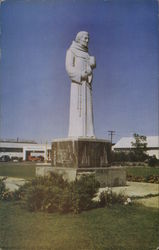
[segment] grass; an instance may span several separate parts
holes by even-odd
[[[5,163],[0,163],[0,176],[16,177],[28,179],[35,177],[35,171],[36,167],[35,163],[18,163],[9,162]]]
[[[18,163],[9,162],[5,163],[0,163],[0,176],[4,176],[15,177],[24,178],[26,179],[35,177],[35,173],[36,165],[35,163]],[[147,177],[151,175],[159,175],[159,168],[149,167],[127,167],[126,170],[127,174],[134,176],[141,176],[146,178]]]
[[[113,249],[134,250],[145,250],[156,249],[159,245],[159,228],[158,224],[159,218],[159,214],[157,209],[151,209],[141,206],[134,205],[130,206],[114,206],[107,208],[96,209],[76,215],[69,214],[65,215],[40,213],[31,213],[20,207],[19,203],[13,202],[0,202],[0,249],[33,250],[31,249],[44,250],[50,249],[57,250],[109,250]],[[0,163],[0,175],[25,178],[31,178],[35,176],[35,164],[17,163]],[[127,168],[127,173],[138,176],[140,175],[145,176],[154,174],[155,175],[159,175],[159,169],[155,168],[139,167],[137,168]]]
[[[56,214],[34,213],[27,212],[14,202],[0,202],[0,248],[5,249],[21,249],[19,250],[28,249],[35,249],[39,250],[43,249],[64,250],[103,250],[110,249],[140,250],[144,249],[145,250],[156,249],[159,244],[159,230],[158,223],[159,215],[157,210],[153,209],[148,209],[141,206],[132,206],[126,207],[120,206],[116,206],[109,208],[98,209],[90,211],[77,215],[62,215]]]
[[[35,163],[18,163],[8,162],[6,163],[0,163],[0,176],[18,177],[21,178],[31,178],[35,177],[35,170],[36,166]],[[149,167],[127,167],[126,170],[127,174],[135,176],[141,176],[146,177],[152,175],[159,175],[159,168]]]
[[[156,176],[158,175],[159,177],[159,168],[149,167],[129,167],[127,168],[126,169],[126,173],[129,175],[136,176],[140,176],[145,178],[152,175]]]

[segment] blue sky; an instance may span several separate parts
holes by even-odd
[[[0,127],[0,138],[16,138],[33,139],[39,141],[51,140],[55,138],[67,137],[68,132],[69,110],[70,81],[65,70],[65,53],[78,31],[85,30],[90,33],[89,54],[96,56],[97,67],[94,71],[93,92],[93,100],[95,132],[97,138],[108,138],[108,130],[115,130],[114,142],[124,136],[130,136],[134,133],[146,135],[158,135],[158,70],[159,62],[158,53],[159,49],[158,32],[158,11],[157,0],[115,0],[111,1],[95,0],[70,0],[66,1],[44,0],[7,0],[1,3],[1,15],[0,19],[1,27],[1,38],[0,87],[0,97],[1,103],[0,116],[1,120]]]

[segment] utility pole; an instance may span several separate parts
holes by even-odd
[[[45,149],[45,160],[44,158],[45,162],[46,164],[48,159],[47,154],[47,142],[46,140]]]
[[[107,132],[110,133],[107,135],[110,135],[111,139],[111,145],[113,141],[113,136],[115,135],[115,131],[111,130]]]

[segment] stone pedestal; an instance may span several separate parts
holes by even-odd
[[[116,167],[98,168],[79,168],[81,169],[74,168],[54,167],[36,167],[36,175],[39,176],[43,176],[47,175],[51,172],[54,172],[62,175],[64,179],[71,181],[73,181],[77,178],[80,178],[81,175],[85,174],[94,174],[97,181],[98,180],[100,183],[100,187],[108,187],[121,186],[125,186],[126,184],[126,172],[124,168],[120,167]]]
[[[104,140],[77,138],[72,139],[66,138],[68,139],[58,139],[53,141],[52,146],[52,166],[54,167],[75,168],[95,168],[106,167],[109,165],[110,161],[111,145],[109,141]]]
[[[55,172],[63,175],[64,179],[71,181],[73,181],[77,178],[84,174],[94,174],[96,178],[100,183],[101,187],[110,186],[122,186],[126,185],[126,173],[124,169],[119,167],[110,167],[111,145],[110,141],[103,140],[83,138],[74,138],[72,139],[69,138],[65,139],[58,139],[53,141],[52,146],[52,167],[36,167],[36,175],[46,175],[51,172]]]

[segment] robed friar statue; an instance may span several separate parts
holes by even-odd
[[[92,88],[93,70],[96,66],[95,62],[95,58],[89,55],[88,50],[89,35],[88,32],[82,31],[77,34],[75,39],[67,51],[66,58],[66,69],[71,80],[70,112],[69,131],[68,138],[64,138],[54,139],[51,152],[52,158],[52,167],[39,167],[36,171],[36,175],[45,175],[51,172],[62,174],[63,178],[72,182],[84,175],[93,174],[97,181],[99,181],[101,187],[124,186],[126,183],[126,173],[124,168],[114,167],[110,167],[111,153],[111,142],[103,139],[99,139],[95,138],[93,120],[92,97]]]
[[[95,138],[94,130],[93,117],[92,93],[92,88],[93,70],[96,66],[95,57],[89,55],[88,50],[89,34],[85,31],[80,31],[76,36],[75,41],[73,41],[66,54],[66,70],[71,80],[71,85],[70,106],[69,129],[68,137],[88,137]]]

